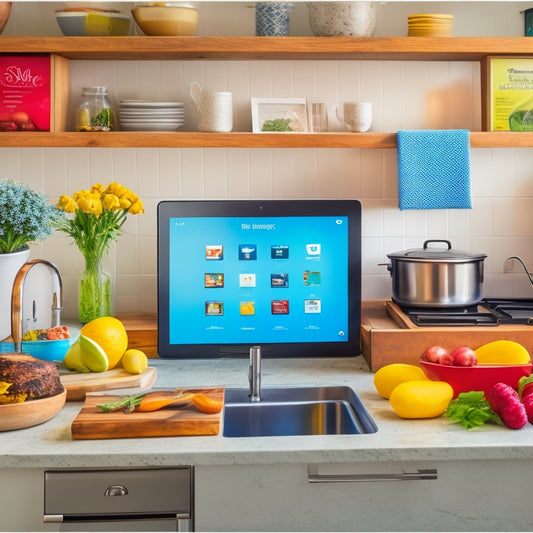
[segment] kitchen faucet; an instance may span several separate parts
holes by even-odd
[[[260,394],[261,390],[261,346],[252,346],[250,349],[249,378],[250,392],[250,402],[260,402],[261,400]]]
[[[23,303],[23,291],[27,273],[37,264],[43,264],[47,266],[52,277],[53,283],[52,288],[53,292],[52,297],[52,312],[51,327],[56,327],[60,325],[60,314],[62,306],[62,280],[58,268],[53,264],[45,260],[39,259],[35,259],[25,263],[18,272],[14,282],[12,296],[12,335],[14,343],[14,349],[16,353],[22,353],[23,317],[22,309]]]

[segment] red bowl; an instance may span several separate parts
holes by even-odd
[[[467,367],[444,365],[421,360],[420,365],[427,377],[432,380],[448,382],[452,386],[454,393],[454,397],[463,392],[476,391],[481,391],[486,392],[494,385],[499,382],[509,385],[515,389],[518,389],[518,381],[523,376],[529,376],[532,371],[532,363],[521,365],[479,365]]]

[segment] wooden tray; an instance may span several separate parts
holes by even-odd
[[[192,404],[176,408],[170,407],[151,412],[141,412],[137,411],[127,414],[121,411],[106,413],[99,410],[96,406],[120,397],[119,395],[101,394],[88,394],[82,409],[72,424],[72,439],[101,439],[176,436],[216,435],[219,433],[221,413],[213,414],[200,413]],[[187,389],[193,392],[201,392],[219,401],[223,401],[224,388],[209,388],[207,389]]]
[[[426,348],[432,345],[438,344],[450,350],[462,345],[470,346],[474,350],[486,343],[502,339],[512,340],[521,344],[533,355],[533,327],[526,325],[470,326],[461,326],[419,327],[412,323],[408,317],[401,312],[397,305],[388,300],[364,300],[362,304],[362,316],[361,335],[362,353],[370,368],[374,372],[383,366],[393,363],[404,363],[416,365]]]

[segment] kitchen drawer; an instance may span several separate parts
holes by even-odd
[[[46,471],[44,478],[44,513],[46,522],[116,518],[128,517],[133,518],[165,517],[172,518],[189,518],[192,513],[192,467],[169,468],[108,470],[68,470]]]

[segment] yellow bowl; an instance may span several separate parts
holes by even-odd
[[[198,13],[195,8],[186,6],[156,6],[142,6],[133,8],[132,13],[136,22],[145,35],[154,36],[187,36],[194,35],[197,25],[198,17]]]

